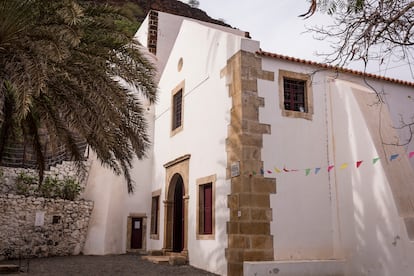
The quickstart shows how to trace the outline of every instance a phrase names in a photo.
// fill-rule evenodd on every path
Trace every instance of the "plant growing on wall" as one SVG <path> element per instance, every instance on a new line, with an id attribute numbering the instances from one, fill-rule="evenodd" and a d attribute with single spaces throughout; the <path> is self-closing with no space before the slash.
<path id="1" fill-rule="evenodd" d="M 38 185 L 38 179 L 35 177 L 31 175 L 22 172 L 17 175 L 16 180 L 16 188 L 17 194 L 26 195 L 24 196 L 34 195 L 36 189 Z"/>
<path id="2" fill-rule="evenodd" d="M 17 194 L 27 196 L 37 196 L 47 198 L 59 198 L 72 201 L 76 199 L 80 194 L 82 190 L 80 183 L 75 179 L 71 177 L 64 177 L 63 179 L 59 179 L 58 176 L 46 176 L 42 184 L 43 185 L 38 185 L 38 178 L 23 172 L 18 174 L 16 178 L 16 188 Z"/>

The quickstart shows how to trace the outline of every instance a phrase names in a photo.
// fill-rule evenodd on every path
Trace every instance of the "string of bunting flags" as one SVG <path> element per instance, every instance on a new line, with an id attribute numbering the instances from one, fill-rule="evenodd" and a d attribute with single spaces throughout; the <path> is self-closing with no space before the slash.
<path id="1" fill-rule="evenodd" d="M 289 169 L 284 166 L 283 168 L 275 167 L 271 169 L 267 169 L 261 168 L 259 172 L 254 171 L 250 172 L 246 172 L 245 174 L 252 175 L 250 176 L 259 174 L 264 175 L 265 173 L 270 174 L 292 173 L 304 171 L 305 175 L 308 176 L 312 174 L 317 175 L 321 170 L 325 169 L 329 172 L 336 168 L 338 168 L 341 170 L 345 169 L 349 167 L 350 163 L 346 162 L 339 165 L 341 166 L 336 166 L 333 164 L 326 167 L 320 167 L 301 169 Z M 353 162 L 350 164 L 355 164 L 355 168 L 360 168 L 363 164 L 365 160 L 360 160 Z M 399 158 L 401 154 L 393 154 L 389 156 L 389 161 L 391 162 Z M 376 157 L 371 160 L 371 164 L 374 165 L 380 161 L 380 157 Z M 414 157 L 414 151 L 408 153 L 408 158 L 410 159 Z"/>

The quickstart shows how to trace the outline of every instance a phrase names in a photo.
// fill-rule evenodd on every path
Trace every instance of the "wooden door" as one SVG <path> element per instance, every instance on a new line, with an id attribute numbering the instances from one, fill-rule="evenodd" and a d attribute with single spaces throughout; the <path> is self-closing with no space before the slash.
<path id="1" fill-rule="evenodd" d="M 132 218 L 132 223 L 131 228 L 132 226 L 131 237 L 131 249 L 142 249 L 142 238 L 143 234 L 142 227 L 142 218 Z"/>

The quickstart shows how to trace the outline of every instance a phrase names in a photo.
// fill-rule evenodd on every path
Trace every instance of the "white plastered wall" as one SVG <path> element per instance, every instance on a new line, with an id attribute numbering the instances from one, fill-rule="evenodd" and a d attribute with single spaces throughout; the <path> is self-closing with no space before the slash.
<path id="1" fill-rule="evenodd" d="M 392 104 L 405 105 L 402 95 L 407 95 L 407 89 L 396 85 L 385 87 L 389 98 L 400 98 L 391 104 L 392 108 L 384 106 L 382 111 L 377 103 L 377 98 L 371 89 L 344 81 L 332 80 L 329 86 L 330 93 L 332 100 L 333 129 L 335 136 L 337 162 L 347 162 L 342 160 L 351 160 L 349 168 L 342 170 L 336 170 L 334 175 L 338 188 L 338 211 L 341 233 L 342 253 L 348 264 L 347 275 L 395 275 L 408 276 L 413 274 L 414 248 L 412 243 L 408 238 L 405 225 L 397 210 L 392 191 L 390 181 L 396 181 L 384 172 L 387 170 L 399 170 L 398 174 L 403 174 L 411 178 L 413 174 L 412 167 L 404 167 L 401 162 L 408 162 L 406 154 L 402 154 L 397 160 L 390 161 L 389 151 L 387 155 L 382 156 L 382 152 L 387 146 L 375 147 L 380 132 L 396 133 L 388 119 L 388 111 L 401 113 L 406 115 L 409 109 L 401 109 Z M 381 130 L 377 128 L 372 131 L 371 120 L 377 121 L 381 118 L 383 125 Z M 361 107 L 367 110 L 372 108 L 377 116 L 367 117 Z M 358 169 L 354 162 L 358 160 L 364 161 Z M 381 160 L 373 165 L 372 159 L 381 156 Z M 363 102 L 362 106 L 358 104 L 358 99 Z M 402 164 L 391 168 L 397 162 Z M 395 146 L 394 151 L 402 150 Z"/>
<path id="2" fill-rule="evenodd" d="M 90 200 L 94 201 L 94 207 L 89 225 L 88 232 L 84 248 L 83 253 L 89 255 L 118 254 L 126 253 L 127 243 L 127 218 L 132 214 L 146 215 L 148 220 L 146 232 L 148 237 L 149 229 L 151 194 L 152 148 L 150 147 L 147 152 L 147 157 L 142 160 L 135 159 L 133 162 L 133 167 L 130 172 L 135 185 L 134 194 L 128 194 L 127 189 L 126 182 L 122 175 L 118 176 L 108 169 L 103 167 L 100 162 L 92 152 L 91 157 L 91 167 L 86 188 L 83 197 Z M 148 135 L 153 138 L 153 123 L 154 109 L 149 103 L 144 100 L 144 107 L 146 118 L 148 122 Z"/>
<path id="3" fill-rule="evenodd" d="M 374 166 L 371 160 L 380 154 L 381 147 L 374 145 L 378 136 L 366 120 L 377 120 L 371 115 L 364 115 L 354 93 L 369 93 L 374 105 L 375 101 L 372 90 L 367 88 L 362 79 L 347 75 L 340 76 L 348 81 L 333 80 L 339 75 L 324 71 L 313 74 L 317 70 L 306 65 L 287 62 L 274 59 L 263 59 L 263 69 L 275 72 L 275 82 L 259 81 L 259 95 L 265 98 L 265 107 L 260 109 L 260 122 L 271 124 L 273 134 L 264 136 L 264 148 L 262 152 L 264 159 L 264 171 L 271 170 L 270 176 L 277 176 L 277 194 L 272 196 L 273 221 L 271 227 L 274 237 L 275 259 L 288 261 L 325 260 L 332 259 L 345 260 L 345 275 L 412 275 L 414 257 L 413 244 L 408 238 L 404 222 L 398 213 L 389 181 L 393 181 L 385 172 L 388 160 L 382 160 Z M 313 100 L 314 112 L 312 122 L 304 119 L 282 117 L 279 106 L 278 69 L 308 74 L 312 74 Z M 388 122 L 383 131 L 393 132 L 398 135 L 391 125 L 397 126 L 402 115 L 407 121 L 412 117 L 414 108 L 412 88 L 390 83 L 370 80 L 369 82 L 380 92 L 385 92 L 386 102 L 384 109 L 389 112 L 393 122 Z M 407 155 L 414 148 L 412 144 L 398 148 L 404 152 L 398 157 L 406 159 L 393 162 L 408 162 Z M 413 173 L 412 168 L 404 166 L 403 174 L 410 179 Z M 288 172 L 276 173 L 274 168 L 298 169 L 298 172 Z M 316 264 L 304 272 L 319 276 Z M 408 132 L 403 130 L 398 134 L 402 141 L 408 136 Z M 327 167 L 334 164 L 335 168 L 328 174 Z M 356 169 L 356 161 L 364 160 L 360 167 Z M 322 167 L 316 176 L 315 167 Z M 307 177 L 306 168 L 312 169 Z M 344 163 L 348 166 L 340 168 Z M 342 267 L 341 261 L 337 265 Z"/>
<path id="4" fill-rule="evenodd" d="M 259 96 L 265 97 L 265 107 L 259 110 L 260 122 L 271 125 L 271 134 L 262 136 L 264 143 L 262 153 L 264 164 L 265 176 L 276 177 L 277 185 L 277 193 L 271 196 L 271 206 L 273 210 L 273 220 L 271 224 L 271 230 L 274 237 L 275 260 L 282 260 L 325 259 L 333 257 L 334 253 L 333 229 L 334 219 L 332 212 L 332 207 L 334 196 L 334 188 L 329 180 L 330 176 L 325 169 L 320 171 L 316 176 L 305 176 L 304 170 L 310 167 L 327 167 L 333 157 L 329 155 L 328 123 L 324 106 L 326 100 L 324 79 L 317 75 L 313 76 L 312 81 L 314 113 L 311 120 L 283 117 L 279 105 L 279 94 L 278 74 L 280 69 L 299 73 L 308 74 L 312 72 L 311 68 L 273 59 L 263 59 L 263 69 L 275 73 L 275 82 L 259 80 Z M 284 173 L 282 169 L 291 170 L 299 170 L 298 172 Z M 280 169 L 282 173 L 276 173 Z"/>
<path id="5" fill-rule="evenodd" d="M 227 129 L 229 124 L 231 103 L 225 79 L 220 77 L 220 72 L 226 65 L 227 60 L 243 47 L 258 49 L 258 44 L 254 45 L 240 36 L 214 29 L 192 21 L 183 21 L 160 81 L 160 96 L 156 109 L 155 122 L 153 190 L 162 189 L 161 200 L 165 200 L 165 171 L 164 164 L 186 154 L 192 154 L 189 163 L 189 177 L 188 242 L 189 260 L 191 265 L 222 275 L 226 275 L 227 267 L 225 253 L 227 245 L 226 223 L 229 219 L 227 204 L 227 196 L 230 192 L 230 182 L 226 178 L 226 170 L 227 162 L 226 145 Z M 197 190 L 196 179 L 216 174 L 217 179 L 215 185 L 215 240 L 196 240 L 196 209 Z M 171 93 L 173 89 L 184 81 L 184 93 L 183 130 L 170 138 L 171 124 Z M 164 205 L 160 207 L 160 240 L 150 240 L 149 244 L 152 249 L 159 249 L 163 248 L 164 226 Z M 178 63 L 181 58 L 183 63 L 182 71 L 178 71 Z M 158 32 L 163 33 L 162 29 Z"/>

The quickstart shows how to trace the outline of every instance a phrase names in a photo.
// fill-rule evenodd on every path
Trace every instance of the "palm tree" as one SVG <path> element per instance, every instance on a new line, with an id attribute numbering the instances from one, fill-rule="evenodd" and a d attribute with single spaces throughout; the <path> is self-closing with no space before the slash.
<path id="1" fill-rule="evenodd" d="M 0 0 L 0 158 L 2 158 L 7 145 L 17 142 L 28 144 L 35 152 L 41 182 L 45 168 L 45 144 L 53 149 L 63 145 L 80 169 L 84 168 L 83 155 L 76 143 L 79 137 L 85 140 L 101 162 L 118 174 L 123 174 L 127 180 L 128 192 L 133 192 L 133 184 L 129 172 L 134 157 L 143 158 L 150 143 L 146 130 L 147 126 L 141 101 L 144 97 L 152 103 L 156 100 L 156 85 L 154 81 L 155 69 L 139 50 L 139 46 L 119 23 L 130 20 L 117 9 L 109 6 L 71 0 L 53 1 L 31 0 Z M 121 85 L 120 80 L 139 91 L 143 98 Z"/>

